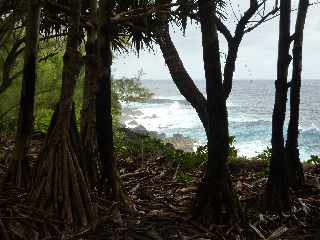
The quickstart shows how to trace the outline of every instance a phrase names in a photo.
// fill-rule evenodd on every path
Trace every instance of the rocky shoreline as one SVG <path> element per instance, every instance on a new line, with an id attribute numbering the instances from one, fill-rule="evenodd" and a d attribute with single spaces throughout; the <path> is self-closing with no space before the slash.
<path id="1" fill-rule="evenodd" d="M 137 125 L 137 126 L 133 128 L 129 128 L 129 127 L 123 125 L 124 128 L 134 133 L 145 135 L 147 135 L 154 138 L 161 139 L 164 143 L 172 145 L 175 149 L 184 151 L 185 152 L 194 152 L 196 149 L 198 145 L 196 141 L 188 137 L 186 137 L 181 134 L 175 134 L 174 133 L 172 137 L 168 137 L 163 133 L 159 133 L 155 131 L 148 131 L 145 127 L 141 125 Z"/>
<path id="2" fill-rule="evenodd" d="M 136 109 L 134 110 L 130 109 L 130 110 L 126 109 L 123 113 L 121 119 L 121 121 L 122 127 L 135 133 L 140 134 L 147 135 L 154 138 L 161 139 L 164 143 L 171 144 L 175 149 L 180 150 L 187 152 L 194 152 L 199 144 L 195 140 L 178 133 L 174 134 L 170 137 L 166 136 L 164 133 L 160 133 L 156 131 L 151 131 L 147 130 L 144 126 L 138 123 L 135 119 L 136 116 L 142 116 L 143 114 L 140 110 Z M 151 116 L 146 116 L 146 118 L 158 118 L 155 114 Z"/>

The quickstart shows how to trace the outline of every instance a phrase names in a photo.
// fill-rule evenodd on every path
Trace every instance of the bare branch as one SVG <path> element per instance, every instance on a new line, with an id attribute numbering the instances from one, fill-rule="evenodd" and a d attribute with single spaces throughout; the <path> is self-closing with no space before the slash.
<path id="1" fill-rule="evenodd" d="M 259 20 L 257 21 L 252 21 L 250 22 L 254 22 L 256 23 L 246 29 L 245 32 L 246 33 L 250 32 L 255 29 L 262 24 L 271 20 L 279 16 L 279 14 L 277 14 L 279 10 L 278 6 L 277 8 L 276 6 L 274 9 L 269 12 Z"/>

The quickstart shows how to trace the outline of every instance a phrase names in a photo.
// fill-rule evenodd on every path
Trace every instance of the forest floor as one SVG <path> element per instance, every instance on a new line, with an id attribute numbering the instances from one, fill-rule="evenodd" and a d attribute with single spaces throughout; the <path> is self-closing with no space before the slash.
<path id="1" fill-rule="evenodd" d="M 90 227 L 75 231 L 64 232 L 61 237 L 61 228 L 63 223 L 59 220 L 38 209 L 31 208 L 28 202 L 28 195 L 24 190 L 10 187 L 5 191 L 0 191 L 0 239 L 8 240 L 19 239 L 102 239 L 159 240 L 166 240 L 173 239 L 182 240 L 237 239 L 320 239 L 320 166 L 315 166 L 306 170 L 306 186 L 300 191 L 291 193 L 294 206 L 290 212 L 282 213 L 281 216 L 264 214 L 262 208 L 264 188 L 267 178 L 260 174 L 258 163 L 254 162 L 238 163 L 232 165 L 231 169 L 234 186 L 239 196 L 247 224 L 236 226 L 221 226 L 213 225 L 205 227 L 192 220 L 190 211 L 202 171 L 202 169 L 196 169 L 187 173 L 191 178 L 187 181 L 183 181 L 177 177 L 180 168 L 172 161 L 163 157 L 157 157 L 136 161 L 129 159 L 120 159 L 118 163 L 124 185 L 136 208 L 130 211 L 123 209 L 113 202 L 106 196 L 102 196 L 92 193 L 92 198 L 98 207 L 99 217 L 94 231 Z M 3 176 L 13 149 L 13 142 L 7 139 L 0 142 L 0 175 Z M 28 157 L 36 161 L 43 142 L 42 138 L 37 137 L 33 140 L 31 149 Z M 59 234 L 60 237 L 53 237 Z"/>

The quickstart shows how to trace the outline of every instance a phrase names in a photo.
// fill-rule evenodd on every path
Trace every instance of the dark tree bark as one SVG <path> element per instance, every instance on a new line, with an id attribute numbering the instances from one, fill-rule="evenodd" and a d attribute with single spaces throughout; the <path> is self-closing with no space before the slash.
<path id="1" fill-rule="evenodd" d="M 14 153 L 14 157 L 10 163 L 5 182 L 12 183 L 20 187 L 26 187 L 30 180 L 30 173 L 29 164 L 26 156 L 28 151 L 30 139 L 33 131 L 34 115 L 34 106 L 36 77 L 37 52 L 39 33 L 40 11 L 39 1 L 33 0 L 28 5 L 28 10 L 26 30 L 23 74 L 18 123 L 16 138 L 16 143 Z M 13 47 L 13 55 L 8 57 L 15 58 L 15 55 L 21 43 L 17 42 Z M 10 71 L 8 71 L 8 76 L 8 80 L 10 77 Z"/>
<path id="2" fill-rule="evenodd" d="M 92 222 L 95 216 L 95 211 L 91 201 L 87 186 L 80 164 L 80 149 L 78 135 L 76 126 L 73 100 L 73 96 L 76 82 L 79 76 L 81 65 L 81 55 L 79 51 L 80 41 L 80 17 L 81 7 L 80 0 L 71 0 L 72 9 L 69 24 L 69 29 L 65 53 L 63 59 L 62 86 L 60 99 L 52 119 L 47 135 L 46 141 L 39 160 L 39 163 L 35 170 L 33 186 L 30 195 L 35 206 L 45 210 L 58 216 L 63 219 L 66 224 L 76 224 L 80 226 L 85 226 Z"/>
<path id="3" fill-rule="evenodd" d="M 161 50 L 167 66 L 168 66 L 172 79 L 181 93 L 197 112 L 207 134 L 208 136 L 208 122 L 207 103 L 205 98 L 199 90 L 185 68 L 179 55 L 170 37 L 168 20 L 165 19 L 162 26 L 156 34 L 157 40 Z M 245 34 L 246 27 L 249 21 L 258 10 L 261 5 L 255 0 L 250 1 L 250 5 L 238 22 L 235 32 L 233 36 L 229 30 L 221 21 L 217 16 L 216 19 L 217 28 L 224 36 L 228 43 L 228 51 L 226 63 L 224 69 L 224 75 L 223 86 L 225 93 L 227 99 L 231 92 L 236 60 L 241 42 Z M 163 0 L 162 3 L 170 3 L 170 0 Z"/>
<path id="4" fill-rule="evenodd" d="M 118 201 L 125 207 L 131 207 L 131 203 L 127 195 L 122 187 L 120 176 L 117 167 L 113 152 L 114 151 L 113 138 L 112 116 L 111 107 L 111 79 L 112 53 L 111 49 L 112 31 L 112 24 L 109 20 L 112 15 L 112 11 L 116 2 L 114 1 L 101 0 L 99 4 L 98 16 L 102 23 L 99 29 L 97 41 L 98 41 L 98 71 L 96 103 L 96 128 L 99 156 L 101 160 L 101 177 L 99 186 L 100 192 L 102 189 L 107 190 L 111 188 L 114 200 Z M 102 19 L 106 19 L 105 16 L 107 16 L 107 21 L 102 21 Z"/>
<path id="5" fill-rule="evenodd" d="M 309 0 L 300 0 L 296 22 L 294 38 L 293 55 L 293 65 L 291 85 L 290 92 L 290 117 L 287 135 L 287 139 L 285 148 L 286 158 L 288 165 L 288 175 L 289 185 L 294 188 L 298 188 L 302 186 L 304 182 L 304 176 L 303 167 L 300 161 L 299 150 L 298 146 L 299 126 L 299 117 L 300 95 L 301 83 L 302 61 L 303 36 L 305 21 L 309 4 Z"/>
<path id="6" fill-rule="evenodd" d="M 270 172 L 266 189 L 266 209 L 272 211 L 279 211 L 288 209 L 290 204 L 289 197 L 289 188 L 287 174 L 287 166 L 285 158 L 285 152 L 283 131 L 286 111 L 287 91 L 287 86 L 288 68 L 291 58 L 289 54 L 290 42 L 290 28 L 291 6 L 291 0 L 282 0 L 280 3 L 280 12 L 279 35 L 278 52 L 277 75 L 277 79 L 275 83 L 275 101 L 272 119 L 272 158 L 270 164 Z"/>
<path id="7" fill-rule="evenodd" d="M 225 92 L 224 93 L 221 69 L 219 42 L 216 24 L 216 3 L 209 0 L 198 0 L 202 36 L 203 56 L 206 81 L 208 122 L 208 162 L 206 172 L 200 186 L 195 200 L 193 212 L 194 217 L 204 224 L 232 224 L 240 221 L 240 208 L 238 199 L 233 189 L 231 177 L 226 164 L 228 156 L 229 145 L 228 140 L 229 136 L 228 127 L 228 121 Z"/>
<path id="8" fill-rule="evenodd" d="M 91 22 L 90 26 L 87 29 L 86 56 L 85 57 L 85 76 L 83 100 L 83 105 L 81 115 L 81 142 L 83 151 L 82 154 L 82 167 L 89 186 L 93 189 L 97 187 L 101 176 L 101 164 L 98 152 L 96 126 L 96 99 L 98 72 L 98 58 L 97 35 L 98 28 L 94 25 L 97 21 L 97 7 L 98 3 L 97 0 L 90 0 L 89 3 Z"/>
<path id="9" fill-rule="evenodd" d="M 167 22 L 161 28 L 157 36 L 157 41 L 159 45 L 166 63 L 169 69 L 172 78 L 175 84 L 181 93 L 197 112 L 206 132 L 207 132 L 208 128 L 208 119 L 206 105 L 206 99 L 197 87 L 185 68 L 175 47 L 170 35 L 169 30 L 169 26 Z"/>

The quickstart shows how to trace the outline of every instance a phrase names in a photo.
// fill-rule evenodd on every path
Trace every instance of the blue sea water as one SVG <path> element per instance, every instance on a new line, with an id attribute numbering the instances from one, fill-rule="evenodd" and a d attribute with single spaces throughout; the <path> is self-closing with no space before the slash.
<path id="1" fill-rule="evenodd" d="M 271 123 L 274 100 L 274 81 L 268 80 L 235 80 L 232 93 L 227 103 L 229 118 L 230 135 L 236 136 L 236 147 L 239 151 L 241 155 L 251 157 L 256 155 L 270 145 L 271 137 Z M 180 94 L 172 80 L 143 80 L 143 85 L 151 90 L 154 94 L 154 98 L 145 103 L 131 103 L 125 106 L 134 111 L 139 110 L 139 114 L 133 115 L 131 119 L 127 120 L 126 124 L 130 127 L 130 122 L 134 120 L 145 127 L 149 130 L 164 133 L 168 136 L 178 133 L 192 138 L 202 144 L 206 144 L 206 138 L 204 130 L 200 121 L 196 113 L 187 101 Z M 320 155 L 320 98 L 319 94 L 320 86 L 320 81 L 314 80 L 305 80 L 302 84 L 301 94 L 300 129 L 300 133 L 299 144 L 301 159 L 305 160 L 310 158 L 310 155 Z M 197 81 L 196 83 L 200 91 L 205 92 L 205 81 Z M 288 104 L 286 122 L 285 129 L 288 123 L 289 103 Z"/>

